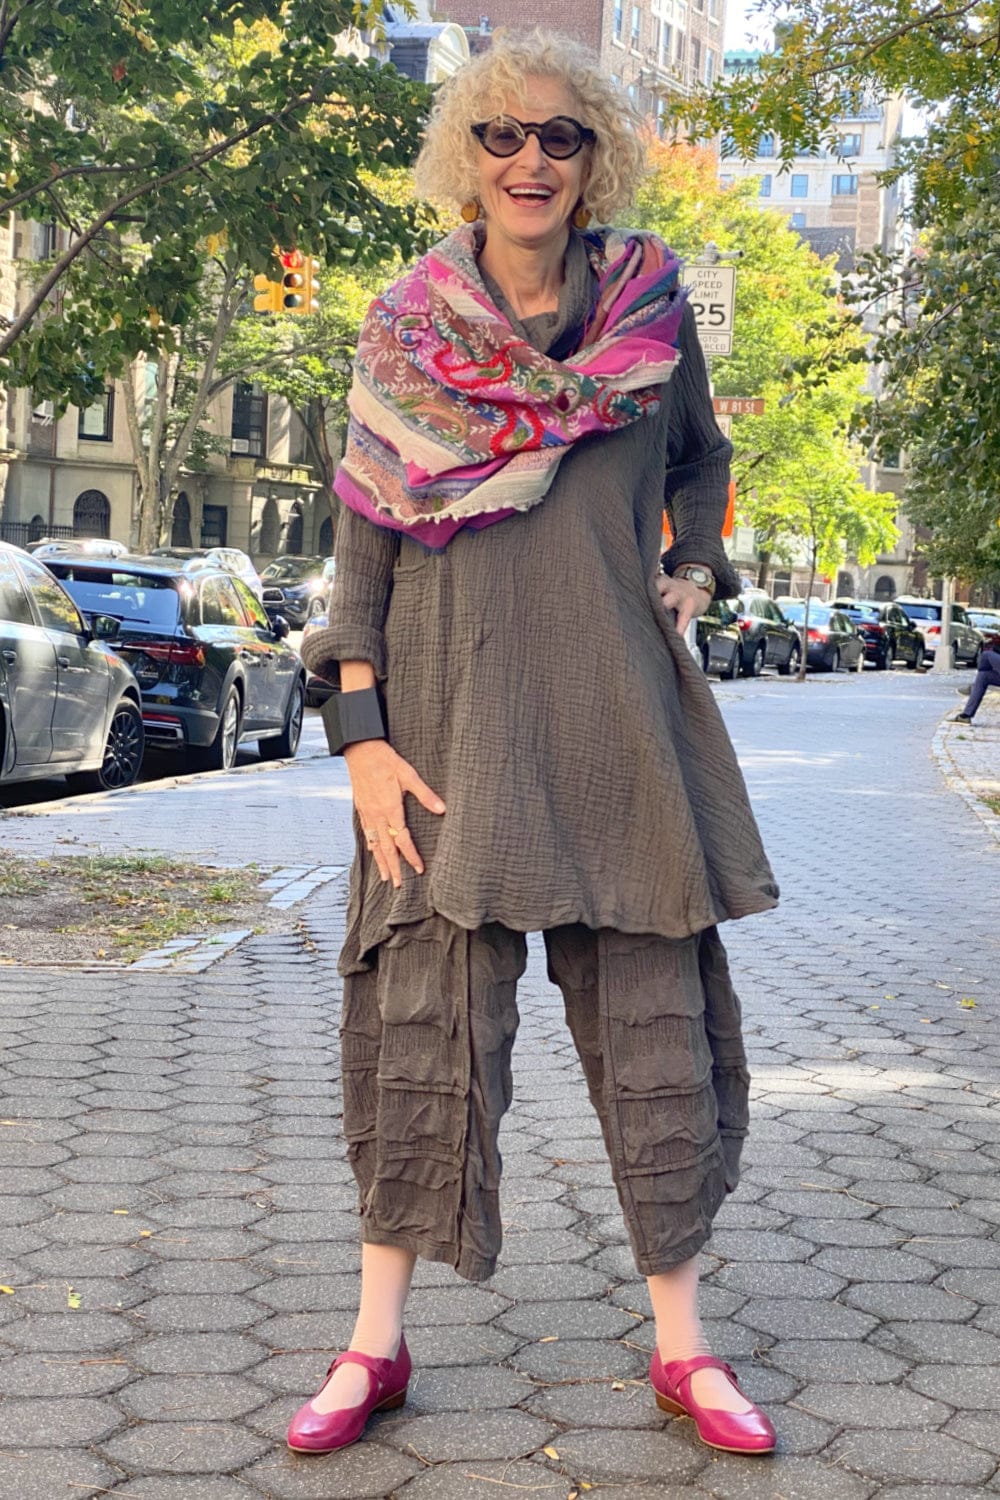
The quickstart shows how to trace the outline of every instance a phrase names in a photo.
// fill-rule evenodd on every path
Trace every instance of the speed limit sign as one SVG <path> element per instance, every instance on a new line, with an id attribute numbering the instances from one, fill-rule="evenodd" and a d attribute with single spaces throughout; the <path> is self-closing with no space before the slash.
<path id="1" fill-rule="evenodd" d="M 731 354 L 734 315 L 736 268 L 728 265 L 689 265 L 685 270 L 685 280 L 691 289 L 689 298 L 695 317 L 700 343 L 705 354 Z"/>

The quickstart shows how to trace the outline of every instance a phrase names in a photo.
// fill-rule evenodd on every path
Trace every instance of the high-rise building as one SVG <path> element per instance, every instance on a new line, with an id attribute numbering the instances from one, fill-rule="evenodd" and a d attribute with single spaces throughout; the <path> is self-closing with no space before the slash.
<path id="1" fill-rule="evenodd" d="M 462 24 L 474 52 L 489 47 L 493 31 L 499 28 L 523 29 L 528 25 L 539 25 L 571 36 L 597 51 L 605 68 L 617 79 L 641 114 L 659 118 L 666 100 L 711 84 L 721 75 L 726 0 L 535 0 L 527 17 L 523 0 L 435 0 L 435 16 Z"/>

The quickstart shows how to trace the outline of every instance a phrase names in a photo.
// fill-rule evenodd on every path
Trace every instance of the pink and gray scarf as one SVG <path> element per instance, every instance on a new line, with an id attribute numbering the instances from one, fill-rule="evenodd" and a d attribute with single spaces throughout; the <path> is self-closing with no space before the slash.
<path id="1" fill-rule="evenodd" d="M 676 346 L 686 293 L 679 285 L 680 263 L 655 235 L 639 231 L 593 230 L 582 236 L 597 289 L 577 350 L 563 361 L 541 353 L 517 334 L 489 297 L 476 263 L 476 231 L 470 225 L 453 232 L 371 305 L 361 330 L 349 403 L 351 417 L 345 454 L 333 487 L 343 502 L 378 525 L 408 534 L 435 551 L 443 548 L 463 526 L 481 528 L 533 507 L 545 497 L 562 457 L 577 440 L 589 434 L 614 432 L 659 409 L 661 385 L 670 378 L 679 357 Z"/>

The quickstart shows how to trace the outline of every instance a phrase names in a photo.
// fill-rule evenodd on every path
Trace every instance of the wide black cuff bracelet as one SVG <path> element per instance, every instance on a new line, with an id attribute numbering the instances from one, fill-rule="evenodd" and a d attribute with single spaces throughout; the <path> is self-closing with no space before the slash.
<path id="1" fill-rule="evenodd" d="M 386 730 L 378 688 L 373 688 L 333 693 L 320 710 L 331 755 L 340 754 L 347 745 L 364 740 L 386 738 Z"/>

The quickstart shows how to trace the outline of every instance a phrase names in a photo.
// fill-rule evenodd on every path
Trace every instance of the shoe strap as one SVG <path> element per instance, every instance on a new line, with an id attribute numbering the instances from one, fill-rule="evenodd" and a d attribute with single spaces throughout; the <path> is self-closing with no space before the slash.
<path id="1" fill-rule="evenodd" d="M 360 1365 L 375 1379 L 379 1386 L 384 1385 L 395 1362 L 392 1358 L 370 1356 L 360 1351 L 348 1350 L 338 1356 L 330 1365 L 327 1378 L 341 1365 L 350 1363 Z"/>
<path id="2" fill-rule="evenodd" d="M 688 1381 L 693 1374 L 702 1369 L 717 1369 L 723 1372 L 735 1387 L 739 1390 L 736 1374 L 726 1362 L 714 1356 L 702 1355 L 683 1361 L 672 1361 L 666 1362 L 670 1367 L 670 1377 L 675 1388 L 679 1391 L 681 1386 Z"/>

